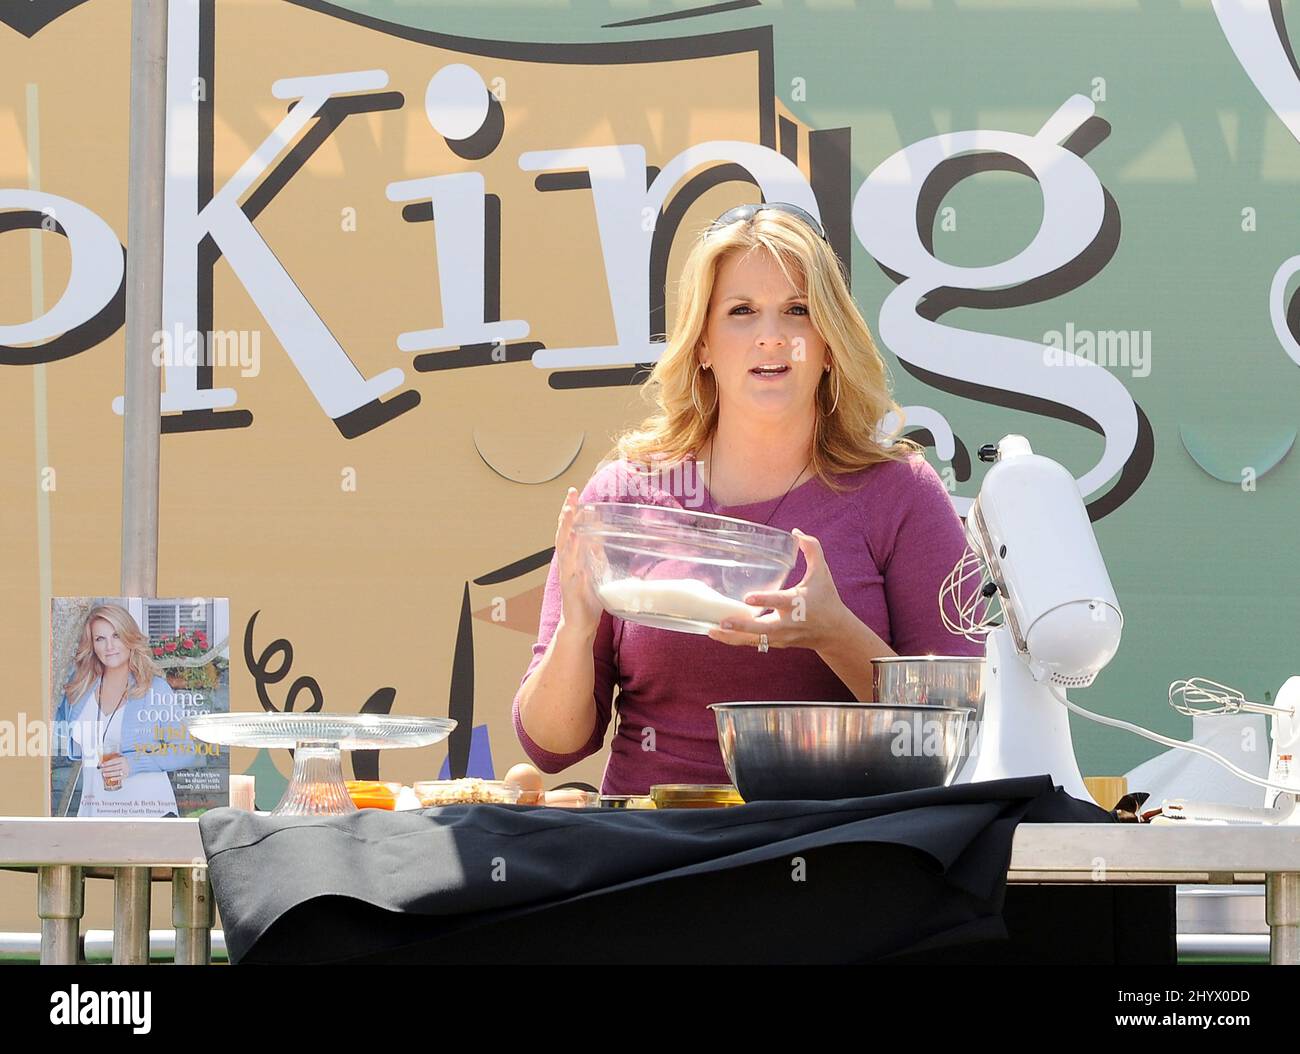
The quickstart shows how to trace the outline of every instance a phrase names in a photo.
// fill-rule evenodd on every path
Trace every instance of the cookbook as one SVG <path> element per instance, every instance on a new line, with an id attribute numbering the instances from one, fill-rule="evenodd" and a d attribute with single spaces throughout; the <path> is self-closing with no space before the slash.
<path id="1" fill-rule="evenodd" d="M 229 755 L 226 748 L 197 741 L 188 734 L 186 717 L 229 710 L 229 602 L 227 598 L 53 597 L 50 624 L 51 716 L 48 754 L 48 809 L 51 816 L 190 817 L 229 803 Z"/>

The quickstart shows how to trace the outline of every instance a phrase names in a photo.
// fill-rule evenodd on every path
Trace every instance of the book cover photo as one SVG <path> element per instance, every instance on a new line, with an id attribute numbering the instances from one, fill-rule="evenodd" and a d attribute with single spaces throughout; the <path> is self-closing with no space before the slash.
<path id="1" fill-rule="evenodd" d="M 229 711 L 229 600 L 223 598 L 57 597 L 51 603 L 52 728 L 49 773 L 49 810 L 51 816 L 190 817 L 229 803 L 229 754 L 224 748 L 194 740 L 187 731 L 186 716 Z"/>

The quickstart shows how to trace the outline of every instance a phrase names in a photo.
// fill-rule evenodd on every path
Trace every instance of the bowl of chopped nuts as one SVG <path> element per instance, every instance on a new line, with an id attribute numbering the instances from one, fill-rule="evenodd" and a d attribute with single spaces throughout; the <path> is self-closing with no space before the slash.
<path id="1" fill-rule="evenodd" d="M 467 777 L 458 779 L 423 781 L 414 783 L 412 788 L 422 807 L 433 807 L 446 805 L 479 803 L 518 804 L 521 792 L 521 787 L 501 781 Z"/>

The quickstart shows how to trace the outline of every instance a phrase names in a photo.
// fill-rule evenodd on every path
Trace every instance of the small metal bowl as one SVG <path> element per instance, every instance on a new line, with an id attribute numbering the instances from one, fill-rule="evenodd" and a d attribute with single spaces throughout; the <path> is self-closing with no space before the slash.
<path id="1" fill-rule="evenodd" d="M 873 696 L 876 703 L 886 705 L 941 705 L 975 708 L 978 717 L 982 716 L 986 659 L 981 656 L 927 656 L 889 656 L 872 659 Z"/>
<path id="2" fill-rule="evenodd" d="M 724 765 L 745 802 L 761 800 L 826 800 L 868 796 L 949 785 L 962 761 L 966 726 L 974 708 L 939 706 L 890 706 L 867 703 L 785 701 L 713 703 Z"/>
<path id="3" fill-rule="evenodd" d="M 976 742 L 981 726 L 984 708 L 986 659 L 982 656 L 888 656 L 872 660 L 873 699 L 877 704 L 893 706 L 933 705 L 974 709 L 962 755 L 964 761 Z"/>

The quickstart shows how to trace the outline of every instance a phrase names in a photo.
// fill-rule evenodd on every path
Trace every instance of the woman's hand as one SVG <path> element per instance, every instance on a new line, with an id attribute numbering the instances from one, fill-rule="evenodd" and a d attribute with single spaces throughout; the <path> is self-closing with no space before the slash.
<path id="1" fill-rule="evenodd" d="M 106 785 L 111 785 L 118 788 L 129 774 L 130 769 L 126 757 L 119 755 L 101 763 L 101 775 Z"/>
<path id="2" fill-rule="evenodd" d="M 769 647 L 801 647 L 821 650 L 833 645 L 854 618 L 839 596 L 825 561 L 820 541 L 795 528 L 794 534 L 805 557 L 806 573 L 796 586 L 784 590 L 752 593 L 743 598 L 747 604 L 775 610 L 755 618 L 731 617 L 722 622 L 723 628 L 710 629 L 707 636 L 722 643 L 751 647 L 758 646 L 760 632 L 767 635 Z"/>
<path id="3" fill-rule="evenodd" d="M 577 488 L 569 487 L 560 516 L 554 545 L 559 558 L 558 569 L 562 600 L 561 623 L 577 632 L 594 636 L 603 612 L 603 607 L 590 579 L 585 540 L 572 529 L 577 510 L 578 494 Z"/>

